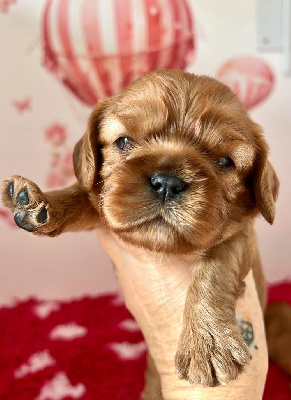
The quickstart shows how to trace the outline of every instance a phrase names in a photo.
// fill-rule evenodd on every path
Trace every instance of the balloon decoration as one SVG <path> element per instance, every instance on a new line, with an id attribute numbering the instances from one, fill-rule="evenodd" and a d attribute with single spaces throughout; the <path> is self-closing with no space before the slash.
<path id="1" fill-rule="evenodd" d="M 10 5 L 15 4 L 17 0 L 0 0 L 0 13 L 8 13 Z"/>
<path id="2" fill-rule="evenodd" d="M 44 66 L 56 76 L 76 97 L 89 106 L 94 105 L 98 99 L 114 95 L 142 74 L 155 69 L 184 69 L 192 58 L 195 48 L 195 40 L 193 26 L 193 17 L 187 0 L 47 0 L 43 14 L 42 41 L 44 53 Z"/>
<path id="3" fill-rule="evenodd" d="M 247 110 L 248 110 L 261 102 L 268 97 L 273 87 L 275 78 L 272 70 L 266 62 L 256 57 L 247 56 L 245 57 L 240 57 L 234 58 L 225 63 L 219 70 L 216 76 L 216 78 L 229 86 L 242 102 Z"/>

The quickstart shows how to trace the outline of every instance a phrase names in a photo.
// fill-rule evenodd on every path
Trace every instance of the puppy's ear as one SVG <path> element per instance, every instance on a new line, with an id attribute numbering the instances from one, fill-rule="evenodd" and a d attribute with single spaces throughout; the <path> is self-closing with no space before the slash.
<path id="1" fill-rule="evenodd" d="M 95 183 L 98 172 L 98 137 L 100 124 L 106 105 L 106 101 L 99 101 L 98 104 L 91 114 L 89 118 L 86 132 L 80 140 L 79 140 L 75 146 L 73 154 L 73 161 L 75 174 L 83 190 L 87 192 L 91 191 Z"/>
<path id="2" fill-rule="evenodd" d="M 275 172 L 272 166 L 268 160 L 268 146 L 261 132 L 261 130 L 259 127 L 255 136 L 257 147 L 257 155 L 254 166 L 253 175 L 253 185 L 255 196 L 257 206 L 263 217 L 271 224 L 273 223 L 275 216 L 275 202 L 278 196 L 279 185 L 279 181 Z"/>

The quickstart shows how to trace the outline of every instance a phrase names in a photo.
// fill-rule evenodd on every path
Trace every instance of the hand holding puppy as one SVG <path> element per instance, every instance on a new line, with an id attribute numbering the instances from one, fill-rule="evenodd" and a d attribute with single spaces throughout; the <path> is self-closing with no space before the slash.
<path id="1" fill-rule="evenodd" d="M 192 274 L 187 263 L 162 257 L 152 257 L 148 252 L 134 248 L 123 242 L 101 227 L 97 231 L 99 240 L 105 250 L 111 257 L 114 263 L 117 276 L 121 285 L 127 307 L 132 313 L 141 327 L 149 347 L 150 356 L 146 380 L 146 388 L 142 398 L 146 400 L 238 400 L 261 400 L 268 366 L 268 361 L 262 313 L 258 299 L 253 277 L 250 271 L 245 280 L 246 285 L 245 294 L 237 301 L 236 314 L 245 319 L 252 325 L 254 336 L 249 348 L 252 360 L 237 380 L 224 386 L 210 387 L 193 386 L 186 381 L 178 378 L 174 362 L 183 322 L 183 315 L 185 302 L 188 290 L 192 280 Z"/>

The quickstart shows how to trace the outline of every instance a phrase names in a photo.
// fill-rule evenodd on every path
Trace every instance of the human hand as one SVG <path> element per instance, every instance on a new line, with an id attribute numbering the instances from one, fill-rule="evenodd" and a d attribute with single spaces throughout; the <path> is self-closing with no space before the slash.
<path id="1" fill-rule="evenodd" d="M 258 400 L 262 399 L 268 363 L 262 313 L 258 299 L 253 277 L 251 271 L 245 279 L 246 289 L 244 294 L 237 302 L 236 312 L 252 356 L 251 362 L 240 375 L 238 379 L 224 386 L 211 387 L 195 386 L 186 381 L 178 379 L 174 362 L 182 327 L 184 306 L 187 290 L 191 282 L 191 271 L 189 263 L 178 258 L 152 254 L 146 251 L 124 243 L 102 227 L 97 232 L 100 243 L 113 261 L 116 269 L 116 273 L 124 295 L 126 305 L 139 323 L 160 376 L 162 387 L 162 393 L 164 400 L 209 400 L 233 400 Z"/>

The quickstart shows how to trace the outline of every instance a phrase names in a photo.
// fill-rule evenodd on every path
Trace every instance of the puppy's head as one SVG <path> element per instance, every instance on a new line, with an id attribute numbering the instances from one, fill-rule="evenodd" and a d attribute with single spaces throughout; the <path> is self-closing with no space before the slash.
<path id="1" fill-rule="evenodd" d="M 267 159 L 268 147 L 259 128 L 250 118 L 239 101 L 228 87 L 210 78 L 177 71 L 158 71 L 143 76 L 118 95 L 98 103 L 89 120 L 87 132 L 75 147 L 74 162 L 76 175 L 83 189 L 91 194 L 92 199 L 96 193 L 96 202 L 106 225 L 125 241 L 151 250 L 172 253 L 184 253 L 197 249 L 206 249 L 230 236 L 248 219 L 260 212 L 270 224 L 274 218 L 274 204 L 278 190 L 278 181 L 274 171 Z"/>

